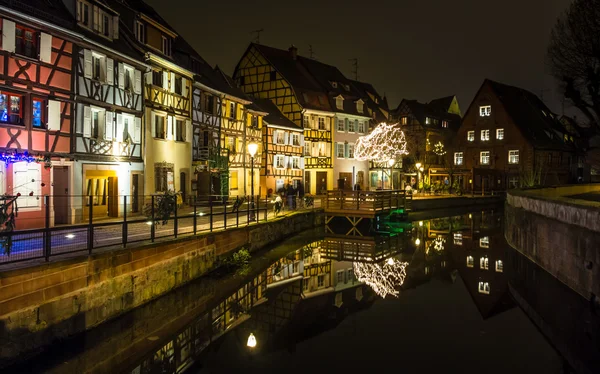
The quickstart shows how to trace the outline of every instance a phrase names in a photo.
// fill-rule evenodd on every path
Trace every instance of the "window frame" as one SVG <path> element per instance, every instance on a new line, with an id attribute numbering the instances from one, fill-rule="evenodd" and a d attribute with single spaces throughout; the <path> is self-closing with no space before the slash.
<path id="1" fill-rule="evenodd" d="M 164 35 L 161 35 L 161 45 L 162 53 L 165 55 L 170 57 L 171 55 L 171 42 L 170 38 Z"/>
<path id="2" fill-rule="evenodd" d="M 463 165 L 464 159 L 464 152 L 454 152 L 454 165 Z M 457 162 L 458 159 L 460 159 L 460 162 Z"/>
<path id="3" fill-rule="evenodd" d="M 491 153 L 490 151 L 480 151 L 480 164 L 483 165 L 490 165 Z M 486 160 L 486 162 L 483 161 Z"/>
<path id="4" fill-rule="evenodd" d="M 479 113 L 480 117 L 487 117 L 491 116 L 491 112 L 492 110 L 491 105 L 480 105 L 479 108 Z"/>
<path id="5" fill-rule="evenodd" d="M 285 161 L 285 156 L 283 155 L 275 155 L 273 161 L 273 167 L 276 169 L 284 169 L 286 168 Z M 281 160 L 281 162 L 278 161 Z"/>
<path id="6" fill-rule="evenodd" d="M 7 111 L 7 121 L 1 120 L 2 116 L 0 116 L 0 123 L 13 125 L 24 126 L 24 115 L 23 104 L 25 97 L 25 95 L 10 92 L 10 91 L 0 91 L 0 95 L 5 95 L 6 97 L 5 103 L 5 107 Z M 13 113 L 12 98 L 17 96 L 19 99 L 18 121 L 13 121 L 12 117 L 17 115 Z"/>
<path id="7" fill-rule="evenodd" d="M 482 130 L 481 131 L 481 138 L 480 136 L 481 141 L 489 141 L 490 139 L 490 130 L 488 129 L 484 129 Z"/>
<path id="8" fill-rule="evenodd" d="M 38 96 L 32 96 L 31 101 L 31 113 L 32 117 L 31 124 L 32 128 L 37 129 L 47 129 L 47 102 L 45 99 Z M 35 108 L 34 102 L 40 102 L 41 107 L 40 110 L 40 125 L 36 126 L 34 123 L 35 118 L 34 111 L 34 106 Z"/>
<path id="9" fill-rule="evenodd" d="M 138 20 L 135 21 L 136 38 L 140 43 L 144 44 L 146 43 L 145 34 L 146 28 L 144 23 Z"/>
<path id="10" fill-rule="evenodd" d="M 326 128 L 325 117 L 318 117 L 318 129 L 321 130 L 326 130 Z"/>
<path id="11" fill-rule="evenodd" d="M 518 165 L 520 156 L 519 154 L 519 150 L 509 150 L 508 153 L 508 163 L 512 165 Z"/>
<path id="12" fill-rule="evenodd" d="M 296 169 L 297 170 L 301 169 L 301 166 L 300 157 L 294 157 L 296 156 L 292 157 L 292 169 Z"/>
<path id="13" fill-rule="evenodd" d="M 336 157 L 339 158 L 345 158 L 345 144 L 343 143 L 338 142 L 337 144 L 336 142 Z M 340 154 L 340 145 L 341 147 L 341 157 Z"/>
<path id="14" fill-rule="evenodd" d="M 185 142 L 187 141 L 186 136 L 186 120 L 175 117 L 173 118 L 175 130 L 175 141 L 180 142 Z"/>
<path id="15" fill-rule="evenodd" d="M 301 146 L 301 143 L 300 134 L 294 133 L 292 133 L 292 145 L 295 146 Z"/>
<path id="16" fill-rule="evenodd" d="M 24 26 L 20 24 L 15 24 L 15 54 L 29 58 L 38 59 L 39 55 L 39 32 L 31 28 Z M 32 46 L 31 55 L 26 53 L 27 41 L 25 32 L 30 32 L 32 36 L 30 42 Z M 21 36 L 18 35 L 18 29 L 22 32 Z"/>
<path id="17" fill-rule="evenodd" d="M 496 129 L 496 139 L 499 140 L 504 140 L 504 128 L 498 128 L 500 129 Z"/>
<path id="18" fill-rule="evenodd" d="M 471 130 L 467 131 L 467 141 L 472 142 L 474 142 L 475 136 L 475 132 L 474 130 Z"/>
<path id="19" fill-rule="evenodd" d="M 167 123 L 168 119 L 167 120 L 167 115 L 163 114 L 155 113 L 154 116 L 154 122 L 152 125 L 154 128 L 154 132 L 155 136 L 154 139 L 159 139 L 166 140 L 168 135 L 167 134 L 168 130 L 167 127 L 168 127 Z M 162 136 L 160 136 L 157 126 L 159 117 L 162 118 Z"/>

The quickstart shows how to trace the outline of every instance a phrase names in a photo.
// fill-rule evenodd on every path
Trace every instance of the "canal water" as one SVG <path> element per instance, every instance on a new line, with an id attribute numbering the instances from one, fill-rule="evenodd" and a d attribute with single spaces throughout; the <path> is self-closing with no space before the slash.
<path id="1" fill-rule="evenodd" d="M 505 244 L 502 226 L 503 213 L 499 208 L 466 212 L 438 212 L 433 219 L 425 213 L 411 216 L 412 222 L 381 221 L 369 237 L 335 235 L 316 230 L 304 233 L 254 255 L 248 265 L 215 273 L 184 286 L 163 297 L 77 337 L 57 343 L 38 355 L 4 371 L 8 373 L 190 373 L 283 372 L 287 373 L 379 371 L 383 372 L 540 373 L 566 373 L 576 368 L 581 372 L 599 372 L 598 315 L 589 309 L 591 304 Z"/>

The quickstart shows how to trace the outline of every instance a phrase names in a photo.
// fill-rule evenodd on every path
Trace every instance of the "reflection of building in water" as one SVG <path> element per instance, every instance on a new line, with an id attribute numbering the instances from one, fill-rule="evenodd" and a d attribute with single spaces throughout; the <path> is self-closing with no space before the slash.
<path id="1" fill-rule="evenodd" d="M 514 306 L 508 294 L 508 281 L 504 273 L 505 251 L 505 244 L 500 221 L 502 212 L 485 211 L 462 216 L 452 227 L 452 240 L 450 244 L 453 259 L 466 286 L 481 314 L 485 319 Z"/>

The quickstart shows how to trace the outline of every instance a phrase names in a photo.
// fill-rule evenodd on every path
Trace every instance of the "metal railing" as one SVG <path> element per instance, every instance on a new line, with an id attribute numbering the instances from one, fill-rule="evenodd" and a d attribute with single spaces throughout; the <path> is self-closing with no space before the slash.
<path id="1" fill-rule="evenodd" d="M 326 210 L 349 210 L 371 212 L 379 212 L 388 211 L 394 209 L 405 208 L 409 208 L 412 198 L 412 194 L 406 194 L 404 190 L 359 191 L 331 190 L 333 191 L 327 191 L 325 205 Z"/>
<path id="2" fill-rule="evenodd" d="M 152 243 L 158 241 L 172 240 L 180 237 L 247 226 L 295 211 L 312 210 L 315 206 L 307 207 L 300 205 L 295 209 L 284 208 L 276 215 L 273 209 L 273 202 L 265 197 L 247 197 L 243 200 L 225 196 L 207 196 L 205 200 L 194 197 L 191 204 L 186 206 L 179 197 L 171 212 L 165 212 L 160 202 L 164 195 L 143 196 L 136 199 L 131 196 L 120 195 L 115 197 L 81 196 L 41 196 L 41 209 L 33 212 L 21 208 L 16 219 L 16 230 L 8 232 L 0 232 L 0 267 L 5 264 L 37 259 L 48 261 L 54 257 L 78 253 L 92 253 L 96 251 L 121 249 L 135 243 Z M 71 212 L 61 218 L 59 204 L 66 199 L 71 202 L 67 210 Z M 59 221 L 67 222 L 59 225 Z"/>

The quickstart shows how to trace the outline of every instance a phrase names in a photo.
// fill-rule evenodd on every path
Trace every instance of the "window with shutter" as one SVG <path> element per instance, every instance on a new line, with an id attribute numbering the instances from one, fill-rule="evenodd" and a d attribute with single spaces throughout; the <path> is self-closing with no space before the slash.
<path id="1" fill-rule="evenodd" d="M 114 60 L 110 58 L 106 58 L 106 80 L 109 85 L 113 85 L 114 83 Z"/>
<path id="2" fill-rule="evenodd" d="M 141 137 L 142 119 L 139 117 L 135 117 L 134 122 L 133 142 L 136 144 L 140 144 L 141 142 Z"/>
<path id="3" fill-rule="evenodd" d="M 91 116 L 92 118 L 91 109 L 89 106 L 85 106 L 83 112 L 83 136 L 88 138 L 91 137 L 92 133 Z"/>
<path id="4" fill-rule="evenodd" d="M 113 139 L 114 122 L 113 119 L 113 112 L 107 111 L 105 111 L 105 120 L 104 135 L 104 139 L 108 141 L 112 141 Z"/>

